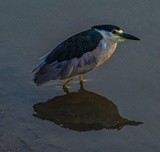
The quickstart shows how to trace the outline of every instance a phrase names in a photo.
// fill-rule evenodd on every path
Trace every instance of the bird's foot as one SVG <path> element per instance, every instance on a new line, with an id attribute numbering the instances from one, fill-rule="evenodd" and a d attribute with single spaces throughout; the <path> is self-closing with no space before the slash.
<path id="1" fill-rule="evenodd" d="M 63 85 L 63 88 L 64 92 L 69 93 L 68 88 L 68 86 L 69 82 L 73 79 L 71 79 L 67 80 Z"/>
<path id="2" fill-rule="evenodd" d="M 83 84 L 84 80 L 85 82 L 83 75 L 80 75 L 79 78 L 80 88 L 83 89 L 84 89 Z"/>
<path id="3" fill-rule="evenodd" d="M 68 94 L 69 93 L 68 86 L 64 85 L 63 86 L 63 91 Z"/>
<path id="4" fill-rule="evenodd" d="M 83 75 L 80 75 L 79 78 L 79 82 L 82 83 L 85 81 Z"/>

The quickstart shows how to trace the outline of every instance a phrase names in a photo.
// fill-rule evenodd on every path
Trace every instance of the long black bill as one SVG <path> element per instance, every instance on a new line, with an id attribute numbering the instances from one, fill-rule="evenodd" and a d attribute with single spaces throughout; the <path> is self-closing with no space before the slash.
<path id="1" fill-rule="evenodd" d="M 122 33 L 122 37 L 126 39 L 135 40 L 140 40 L 140 39 L 134 36 L 124 33 Z"/>

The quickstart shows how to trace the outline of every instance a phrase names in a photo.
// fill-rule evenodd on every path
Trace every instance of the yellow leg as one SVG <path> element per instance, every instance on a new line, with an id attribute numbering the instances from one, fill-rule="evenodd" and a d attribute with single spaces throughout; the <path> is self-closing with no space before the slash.
<path id="1" fill-rule="evenodd" d="M 84 78 L 83 75 L 80 75 L 79 78 L 79 82 L 82 83 L 84 82 Z"/>
<path id="2" fill-rule="evenodd" d="M 68 85 L 71 80 L 72 82 L 72 79 L 70 79 L 66 81 L 63 85 L 63 90 L 66 92 L 68 92 Z"/>
<path id="3" fill-rule="evenodd" d="M 80 89 L 84 89 L 83 85 L 84 79 L 83 75 L 80 75 L 79 78 L 80 85 Z"/>

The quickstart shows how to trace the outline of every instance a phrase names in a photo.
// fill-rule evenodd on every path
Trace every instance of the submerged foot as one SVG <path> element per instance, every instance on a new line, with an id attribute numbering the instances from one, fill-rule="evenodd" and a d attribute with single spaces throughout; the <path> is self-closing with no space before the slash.
<path id="1" fill-rule="evenodd" d="M 70 79 L 68 80 L 63 84 L 63 88 L 64 92 L 69 93 L 68 88 L 68 86 L 69 82 L 73 80 L 74 79 Z"/>

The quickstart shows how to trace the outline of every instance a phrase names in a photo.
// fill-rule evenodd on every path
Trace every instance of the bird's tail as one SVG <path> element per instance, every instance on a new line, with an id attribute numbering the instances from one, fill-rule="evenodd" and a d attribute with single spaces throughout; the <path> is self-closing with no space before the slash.
<path id="1" fill-rule="evenodd" d="M 32 73 L 41 68 L 46 62 L 44 60 L 40 60 L 40 61 L 36 66 L 31 69 L 31 71 Z"/>
<path id="2" fill-rule="evenodd" d="M 34 78 L 33 80 L 36 85 L 39 86 L 51 80 L 53 80 L 58 79 L 60 75 L 61 69 L 57 68 L 57 65 L 47 64 L 44 65 L 35 73 Z"/>
<path id="3" fill-rule="evenodd" d="M 52 51 L 48 52 L 46 55 L 42 56 L 39 60 L 39 63 L 31 69 L 31 71 L 32 73 L 39 69 L 44 65 L 46 64 L 46 61 L 45 61 L 47 57 L 51 52 Z"/>
<path id="4" fill-rule="evenodd" d="M 33 80 L 36 85 L 39 86 L 46 82 L 47 81 L 42 80 L 45 78 L 42 79 L 42 75 L 44 75 L 44 74 L 46 70 L 45 71 L 46 68 L 42 66 L 35 74 Z"/>

